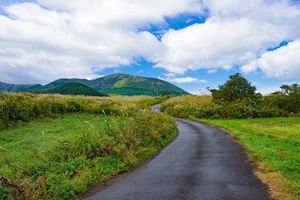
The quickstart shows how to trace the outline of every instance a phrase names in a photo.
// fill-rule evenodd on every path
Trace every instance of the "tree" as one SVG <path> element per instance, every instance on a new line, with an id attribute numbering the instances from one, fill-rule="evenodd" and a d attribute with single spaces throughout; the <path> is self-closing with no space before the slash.
<path id="1" fill-rule="evenodd" d="M 231 102 L 243 99 L 253 99 L 258 97 L 262 95 L 256 93 L 256 87 L 251 85 L 245 78 L 241 76 L 242 75 L 238 73 L 230 76 L 228 81 L 223 85 L 219 86 L 219 89 L 210 89 L 210 93 L 211 92 L 213 97 L 213 101 L 217 103 L 227 102 Z"/>
<path id="2" fill-rule="evenodd" d="M 279 88 L 281 88 L 281 91 L 274 93 L 264 98 L 266 103 L 270 105 L 275 106 L 284 111 L 288 113 L 299 113 L 300 111 L 300 85 L 298 84 L 294 84 L 290 85 L 283 85 Z"/>
<path id="3" fill-rule="evenodd" d="M 291 92 L 292 88 L 291 86 L 287 85 L 283 85 L 279 88 L 281 88 L 281 93 L 285 94 L 286 95 L 287 95 Z"/>

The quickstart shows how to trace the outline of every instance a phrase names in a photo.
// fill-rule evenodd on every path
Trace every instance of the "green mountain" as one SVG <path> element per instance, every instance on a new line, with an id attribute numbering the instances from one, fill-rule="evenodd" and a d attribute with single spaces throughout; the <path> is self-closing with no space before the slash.
<path id="1" fill-rule="evenodd" d="M 76 79 L 60 79 L 53 82 L 44 87 L 53 87 L 54 85 L 58 85 L 62 83 L 71 82 L 78 82 L 86 85 L 97 90 L 102 93 L 108 94 L 119 95 L 126 95 L 130 96 L 139 95 L 144 95 L 155 96 L 160 95 L 164 93 L 169 93 L 176 96 L 183 95 L 188 93 L 182 89 L 172 84 L 162 80 L 154 78 L 148 78 L 139 76 L 135 76 L 126 74 L 114 74 L 99 78 L 94 80 Z"/>
<path id="2" fill-rule="evenodd" d="M 94 89 L 101 93 L 107 94 L 120 95 L 126 95 L 130 96 L 139 95 L 144 95 L 155 96 L 167 93 L 178 96 L 181 95 L 188 94 L 187 92 L 180 88 L 172 84 L 162 80 L 154 78 L 148 78 L 139 76 L 135 76 L 126 74 L 114 74 L 99 78 L 94 80 L 78 79 L 59 79 L 50 83 L 46 85 L 41 88 L 36 88 L 36 89 L 49 90 L 59 86 L 66 83 L 79 83 Z M 6 92 L 17 92 L 18 90 L 8 91 Z M 34 90 L 35 88 L 29 89 L 26 91 Z M 0 87 L 0 94 L 2 91 Z"/>
<path id="3" fill-rule="evenodd" d="M 53 87 L 49 89 L 45 89 L 35 90 L 32 92 L 36 93 L 55 94 L 74 95 L 94 96 L 108 96 L 106 95 L 101 93 L 96 90 L 85 85 L 81 83 L 71 82 L 66 82 L 68 83 L 63 83 L 57 86 Z"/>
<path id="4" fill-rule="evenodd" d="M 0 82 L 0 93 L 6 93 L 19 92 L 31 90 L 41 89 L 43 86 L 39 84 L 11 84 Z"/>

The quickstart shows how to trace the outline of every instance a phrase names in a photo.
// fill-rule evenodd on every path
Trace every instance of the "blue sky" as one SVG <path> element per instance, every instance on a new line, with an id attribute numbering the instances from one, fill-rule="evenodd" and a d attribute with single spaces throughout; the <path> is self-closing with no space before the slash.
<path id="1" fill-rule="evenodd" d="M 155 0 L 148 1 L 118 0 L 99 1 L 95 0 L 75 0 L 71 2 L 56 0 L 19 1 L 13 0 L 0 0 L 0 44 L 2 48 L 0 52 L 0 81 L 14 83 L 46 83 L 62 77 L 71 78 L 93 78 L 114 73 L 123 73 L 164 79 L 192 93 L 198 94 L 206 92 L 205 87 L 214 88 L 223 83 L 234 73 L 241 73 L 258 88 L 259 92 L 268 93 L 274 91 L 283 84 L 299 83 L 300 71 L 300 10 L 299 1 L 277 0 L 273 1 L 259 0 L 247 3 L 241 0 L 232 1 L 228 0 L 167 0 L 163 1 Z"/>

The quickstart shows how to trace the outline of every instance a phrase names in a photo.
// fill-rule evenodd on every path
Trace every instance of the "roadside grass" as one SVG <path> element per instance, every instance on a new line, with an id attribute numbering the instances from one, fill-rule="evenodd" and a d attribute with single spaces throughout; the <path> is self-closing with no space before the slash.
<path id="1" fill-rule="evenodd" d="M 70 113 L 79 112 L 116 115 L 126 114 L 129 111 L 135 109 L 148 109 L 149 111 L 151 105 L 161 102 L 166 97 L 157 97 L 155 98 L 146 96 L 134 97 L 121 97 L 117 96 L 109 97 L 93 97 L 79 96 L 57 95 L 37 95 L 26 93 L 20 93 L 16 94 L 0 94 L 0 129 L 10 126 L 19 121 L 29 121 L 45 117 L 52 117 L 56 114 Z"/>
<path id="2" fill-rule="evenodd" d="M 237 119 L 260 118 L 280 117 L 295 116 L 299 116 L 299 113 L 293 112 L 293 106 L 295 111 L 298 109 L 298 104 L 294 102 L 294 99 L 288 99 L 284 101 L 278 103 L 279 100 L 276 98 L 270 98 L 270 96 L 259 96 L 256 98 L 247 98 L 233 101 L 229 102 L 221 101 L 213 101 L 213 98 L 210 96 L 201 96 L 185 95 L 187 96 L 175 97 L 171 98 L 161 104 L 161 111 L 170 115 L 183 118 L 188 118 L 192 117 L 204 119 Z M 287 104 L 290 110 L 277 105 L 278 104 Z"/>
<path id="3" fill-rule="evenodd" d="M 160 102 L 164 97 L 159 98 L 141 97 L 89 97 L 53 95 L 11 94 L 0 95 L 0 120 L 1 124 L 0 135 L 0 199 L 75 199 L 88 191 L 92 187 L 115 175 L 128 170 L 147 159 L 158 151 L 176 136 L 176 126 L 174 120 L 167 115 L 150 112 L 150 105 Z"/>
<path id="4" fill-rule="evenodd" d="M 0 174 L 7 177 L 22 188 L 19 199 L 73 199 L 86 192 L 93 186 L 100 183 L 117 174 L 126 171 L 152 155 L 175 137 L 176 131 L 175 125 L 171 119 L 167 116 L 149 112 L 149 113 L 139 117 L 139 119 L 130 117 L 126 118 L 122 117 L 100 115 L 80 113 L 59 116 L 53 119 L 47 118 L 19 124 L 14 128 L 10 128 L 0 131 L 0 138 L 1 156 L 0 163 Z M 0 187 L 0 199 L 8 199 L 13 191 L 9 188 Z"/>
<path id="5" fill-rule="evenodd" d="M 194 115 L 192 116 L 197 116 L 198 110 L 203 108 L 206 107 L 212 103 L 212 97 L 210 96 L 201 96 L 189 95 L 185 95 L 183 96 L 173 97 L 169 99 L 161 104 L 161 111 L 166 113 L 172 116 L 184 118 L 189 118 L 189 116 Z"/>
<path id="6" fill-rule="evenodd" d="M 215 126 L 224 128 L 227 131 L 245 147 L 251 158 L 257 166 L 257 170 L 256 175 L 269 185 L 271 190 L 271 195 L 276 199 L 285 200 L 296 199 L 294 200 L 300 199 L 300 118 L 268 118 L 252 119 L 230 120 L 203 120 L 195 119 Z"/>

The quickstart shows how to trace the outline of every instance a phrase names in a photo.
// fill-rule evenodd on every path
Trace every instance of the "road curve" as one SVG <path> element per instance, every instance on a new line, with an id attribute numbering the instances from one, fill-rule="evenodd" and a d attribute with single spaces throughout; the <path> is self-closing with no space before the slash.
<path id="1" fill-rule="evenodd" d="M 179 132 L 178 138 L 168 146 L 156 157 L 135 170 L 110 181 L 97 189 L 84 199 L 91 200 L 175 200 L 179 199 L 186 200 L 252 200 L 269 200 L 267 188 L 253 173 L 253 169 L 247 158 L 243 150 L 229 135 L 218 129 L 204 124 L 188 120 L 176 119 Z M 159 111 L 159 106 L 154 106 L 153 111 Z"/>

